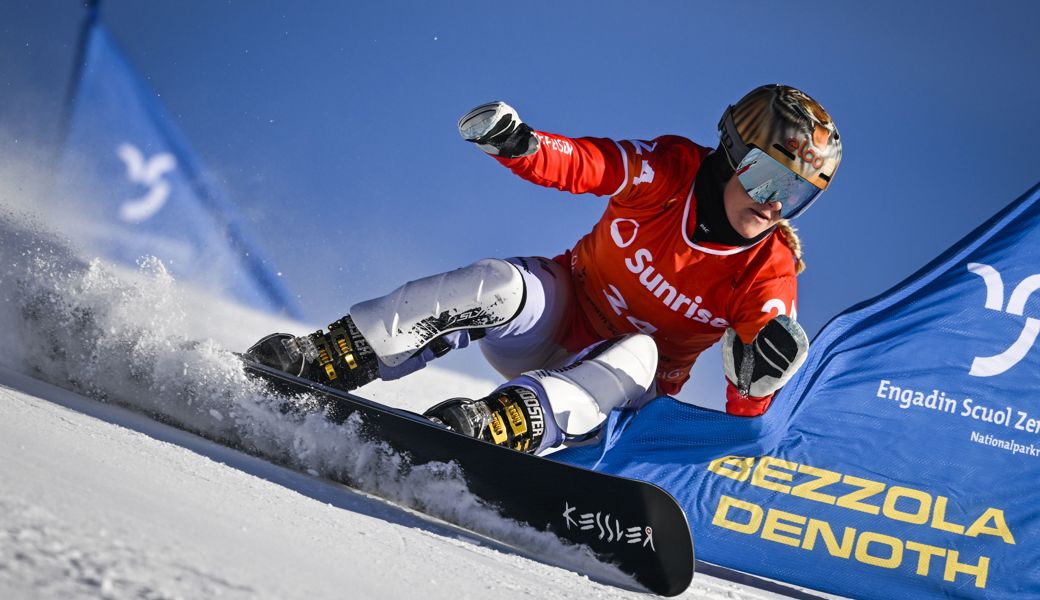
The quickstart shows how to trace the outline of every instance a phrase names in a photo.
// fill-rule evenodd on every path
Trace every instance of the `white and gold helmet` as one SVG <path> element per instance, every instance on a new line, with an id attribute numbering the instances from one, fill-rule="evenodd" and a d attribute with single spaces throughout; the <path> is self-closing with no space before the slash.
<path id="1" fill-rule="evenodd" d="M 728 157 L 730 165 L 751 197 L 761 203 L 778 201 L 782 203 L 781 213 L 784 218 L 793 218 L 801 214 L 830 183 L 841 160 L 842 148 L 839 134 L 831 117 L 821 105 L 802 91 L 789 86 L 774 84 L 756 88 L 726 110 L 719 123 L 720 149 Z"/>

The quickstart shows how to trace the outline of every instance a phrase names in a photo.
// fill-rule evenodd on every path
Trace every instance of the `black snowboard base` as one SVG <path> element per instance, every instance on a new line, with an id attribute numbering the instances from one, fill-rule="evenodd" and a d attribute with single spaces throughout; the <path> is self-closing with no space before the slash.
<path id="1" fill-rule="evenodd" d="M 682 593 L 691 582 L 695 563 L 692 537 L 685 513 L 671 495 L 653 484 L 606 474 L 510 450 L 455 433 L 416 414 L 386 406 L 266 367 L 242 356 L 245 373 L 262 380 L 276 392 L 289 395 L 309 394 L 325 407 L 327 418 L 339 423 L 356 412 L 361 417 L 365 434 L 388 444 L 416 465 L 432 462 L 456 463 L 461 469 L 470 491 L 498 510 L 500 515 L 591 549 L 601 561 L 613 564 L 654 593 L 671 597 Z"/>

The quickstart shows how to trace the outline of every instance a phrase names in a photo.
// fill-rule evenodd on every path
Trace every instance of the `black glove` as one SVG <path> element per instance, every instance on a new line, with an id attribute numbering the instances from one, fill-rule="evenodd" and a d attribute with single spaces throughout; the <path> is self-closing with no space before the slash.
<path id="1" fill-rule="evenodd" d="M 537 152 L 539 148 L 539 140 L 528 125 L 522 122 L 514 109 L 504 102 L 496 101 L 476 107 L 460 118 L 458 125 L 459 131 L 463 138 L 478 145 L 481 149 L 490 154 L 507 158 L 526 156 Z"/>
<path id="2" fill-rule="evenodd" d="M 793 319 L 781 314 L 768 322 L 750 344 L 744 344 L 733 328 L 727 329 L 722 340 L 724 368 L 727 378 L 737 389 L 742 396 L 759 398 L 771 395 L 787 383 L 805 360 L 809 345 L 808 339 L 803 329 Z"/>

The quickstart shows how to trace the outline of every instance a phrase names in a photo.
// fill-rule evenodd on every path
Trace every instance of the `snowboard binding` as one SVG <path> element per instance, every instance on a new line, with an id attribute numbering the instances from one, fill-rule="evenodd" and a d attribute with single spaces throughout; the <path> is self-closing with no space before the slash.
<path id="1" fill-rule="evenodd" d="M 378 361 L 374 352 L 357 329 L 348 315 L 329 325 L 327 333 L 320 330 L 306 336 L 298 337 L 283 333 L 271 334 L 263 338 L 247 350 L 245 354 L 260 363 L 298 377 L 318 382 L 348 392 L 379 378 Z"/>
<path id="2" fill-rule="evenodd" d="M 538 396 L 529 389 L 511 385 L 499 390 L 487 397 L 481 399 L 455 398 L 444 401 L 428 409 L 423 415 L 432 421 L 464 435 L 533 455 L 540 448 L 545 432 L 544 414 Z"/>

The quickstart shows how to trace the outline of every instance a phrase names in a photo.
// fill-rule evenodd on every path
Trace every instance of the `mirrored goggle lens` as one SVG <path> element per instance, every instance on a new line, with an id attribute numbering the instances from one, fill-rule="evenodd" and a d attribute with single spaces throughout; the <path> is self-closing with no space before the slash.
<path id="1" fill-rule="evenodd" d="M 794 218 L 810 206 L 819 194 L 821 190 L 786 167 L 758 148 L 752 148 L 740 162 L 735 172 L 744 188 L 754 201 L 763 204 L 778 201 L 782 203 L 781 216 L 786 219 Z"/>

